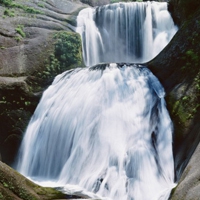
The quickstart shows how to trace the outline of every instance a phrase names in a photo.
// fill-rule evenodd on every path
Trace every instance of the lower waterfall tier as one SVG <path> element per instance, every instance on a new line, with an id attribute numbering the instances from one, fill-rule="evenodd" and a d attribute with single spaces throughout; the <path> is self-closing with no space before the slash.
<path id="1" fill-rule="evenodd" d="M 63 186 L 67 184 L 79 186 L 88 192 L 89 196 L 99 196 L 106 199 L 119 200 L 168 200 L 171 189 L 174 185 L 174 167 L 172 151 L 172 124 L 165 103 L 164 97 L 165 93 L 161 85 L 158 80 L 147 68 L 139 66 L 128 66 L 124 65 L 118 68 L 116 64 L 110 64 L 104 70 L 88 68 L 68 71 L 56 77 L 52 85 L 45 91 L 41 100 L 32 118 L 28 127 L 21 146 L 18 159 L 17 169 L 23 174 L 37 181 L 51 181 L 58 185 Z"/>

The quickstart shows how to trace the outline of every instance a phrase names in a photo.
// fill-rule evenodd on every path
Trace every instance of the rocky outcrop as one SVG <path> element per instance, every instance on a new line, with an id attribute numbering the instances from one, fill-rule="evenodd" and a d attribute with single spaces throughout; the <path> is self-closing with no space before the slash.
<path id="1" fill-rule="evenodd" d="M 7 200 L 13 199 L 14 200 L 37 200 L 64 199 L 68 199 L 67 195 L 64 194 L 54 189 L 50 188 L 44 188 L 37 185 L 32 182 L 8 166 L 1 162 L 0 163 L 0 199 Z"/>
<path id="2" fill-rule="evenodd" d="M 200 39 L 200 9 L 199 2 L 198 1 L 194 10 L 190 11 L 190 15 L 181 18 L 180 26 L 179 30 L 172 40 L 162 52 L 154 59 L 146 64 L 159 79 L 164 86 L 167 94 L 166 97 L 168 107 L 174 126 L 174 152 L 176 176 L 176 181 L 178 181 L 178 185 L 176 189 L 174 189 L 171 199 L 180 199 L 184 200 L 193 199 L 199 199 L 199 193 L 197 190 L 199 187 L 199 168 L 194 166 L 200 165 L 198 157 L 199 147 L 195 150 L 200 141 L 200 127 L 199 123 L 200 119 L 200 69 L 200 47 L 199 43 Z M 192 9 L 188 8 L 180 7 L 176 9 L 183 14 L 183 10 Z M 175 1 L 182 5 L 187 1 L 183 0 L 181 1 Z"/>
<path id="3" fill-rule="evenodd" d="M 80 195 L 75 195 L 69 194 L 72 192 L 67 193 L 65 190 L 65 194 L 60 191 L 53 188 L 47 187 L 42 187 L 34 183 L 26 178 L 10 167 L 0 161 L 0 199 L 5 200 L 60 200 L 69 199 L 73 200 L 78 199 L 84 199 L 88 198 L 84 195 L 84 197 Z"/>
<path id="4" fill-rule="evenodd" d="M 179 182 L 178 187 L 173 190 L 171 200 L 198 200 L 200 196 L 200 172 L 199 168 L 200 160 L 200 144 L 199 144 L 192 157 L 186 168 L 183 173 Z"/>
<path id="5" fill-rule="evenodd" d="M 197 11 L 200 5 L 200 1 L 194 0 L 170 0 L 169 3 L 169 10 L 170 10 L 175 22 L 180 26 L 181 25 Z"/>
<path id="6" fill-rule="evenodd" d="M 198 120 L 200 105 L 199 106 L 200 94 L 199 81 L 200 71 L 199 67 L 200 61 L 199 55 L 200 49 L 200 45 L 196 42 L 200 40 L 200 34 L 199 36 L 200 26 L 199 22 L 200 20 L 200 9 L 194 14 L 193 18 L 185 22 L 180 28 L 178 32 L 167 47 L 160 53 L 157 57 L 147 64 L 154 74 L 158 77 L 165 88 L 167 93 L 167 100 L 169 108 L 174 124 L 175 131 L 174 140 L 174 147 L 175 153 L 176 167 L 177 171 L 181 170 L 185 165 L 190 157 L 187 152 L 191 148 L 195 149 L 199 142 L 200 128 L 199 126 L 199 132 L 195 125 Z M 186 144 L 183 143 L 187 140 Z M 182 150 L 181 146 L 184 146 Z M 186 145 L 188 145 L 186 149 Z M 190 141 L 191 143 L 187 142 Z"/>
<path id="7" fill-rule="evenodd" d="M 22 1 L 20 0 L 12 1 L 1 0 L 0 11 L 0 125 L 1 129 L 0 138 L 0 153 L 3 161 L 9 164 L 13 162 L 18 147 L 24 132 L 44 89 L 50 84 L 56 75 L 66 70 L 75 66 L 82 66 L 81 43 L 79 35 L 74 32 L 75 19 L 80 9 L 87 6 L 79 1 L 63 0 L 56 1 L 52 0 L 45 1 L 35 0 Z"/>

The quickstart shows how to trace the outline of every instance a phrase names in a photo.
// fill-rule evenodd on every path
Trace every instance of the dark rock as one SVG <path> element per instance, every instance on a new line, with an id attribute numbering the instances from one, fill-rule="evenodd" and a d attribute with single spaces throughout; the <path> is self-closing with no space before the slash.
<path id="1" fill-rule="evenodd" d="M 65 194 L 62 193 L 52 188 L 47 188 L 41 187 L 39 186 L 27 179 L 16 171 L 0 161 L 0 199 L 7 200 L 13 199 L 16 200 L 40 200 L 63 199 L 67 199 Z"/>
<path id="2" fill-rule="evenodd" d="M 180 199 L 184 200 L 193 199 L 199 199 L 199 193 L 197 190 L 200 184 L 194 176 L 195 175 L 199 174 L 199 168 L 195 167 L 195 166 L 200 164 L 198 159 L 195 158 L 198 156 L 198 148 L 195 152 L 195 150 L 199 143 L 200 139 L 200 127 L 199 123 L 200 119 L 200 69 L 200 47 L 199 43 L 200 39 L 200 7 L 196 7 L 189 16 L 183 18 L 183 12 L 180 16 L 181 21 L 179 30 L 172 40 L 162 52 L 154 59 L 147 64 L 151 70 L 159 79 L 165 88 L 166 90 L 166 96 L 167 104 L 174 126 L 174 144 L 173 142 L 176 176 L 176 180 L 179 184 L 172 195 L 171 199 Z M 179 7 L 180 13 L 184 11 L 184 7 Z M 180 4 L 182 6 L 181 1 L 175 1 Z"/>

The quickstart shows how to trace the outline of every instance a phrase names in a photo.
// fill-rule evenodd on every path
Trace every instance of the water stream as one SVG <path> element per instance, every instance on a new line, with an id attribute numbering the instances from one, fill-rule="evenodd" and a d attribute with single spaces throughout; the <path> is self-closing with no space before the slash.
<path id="1" fill-rule="evenodd" d="M 148 61 L 157 55 L 169 42 L 177 31 L 177 29 L 170 14 L 167 9 L 167 3 L 149 2 L 132 2 L 128 3 L 117 3 L 95 8 L 89 8 L 82 10 L 79 14 L 77 21 L 77 31 L 81 34 L 82 38 L 85 62 L 87 66 L 92 66 L 101 63 L 114 63 L 118 62 L 140 63 Z"/>
<path id="2" fill-rule="evenodd" d="M 100 199 L 123 200 L 167 200 L 174 185 L 174 165 L 172 149 L 172 124 L 164 100 L 165 92 L 158 80 L 145 66 L 133 64 L 122 64 L 110 63 L 102 67 L 79 68 L 67 71 L 57 76 L 52 84 L 45 92 L 30 122 L 20 147 L 17 165 L 17 170 L 41 185 L 58 187 L 62 187 L 64 191 Z M 144 61 L 153 57 L 165 46 L 167 41 L 171 38 L 175 29 L 164 31 L 163 27 L 168 27 L 168 13 L 166 17 L 167 25 L 162 24 L 166 21 L 160 18 L 156 22 L 157 11 L 165 13 L 167 4 L 149 3 L 121 3 L 93 9 L 87 9 L 80 12 L 78 20 L 78 31 L 82 36 L 85 63 L 89 66 L 103 62 L 129 62 Z M 140 29 L 139 32 L 128 30 L 129 28 Z M 129 19 L 131 14 L 139 19 Z M 124 26 L 134 20 L 134 25 Z M 145 31 L 150 25 L 151 20 L 151 30 Z M 125 21 L 120 25 L 122 19 L 125 15 Z M 143 28 L 142 23 L 149 24 Z M 118 27 L 123 25 L 123 31 Z M 122 39 L 122 34 L 128 37 Z M 160 41 L 165 41 L 159 47 Z M 121 19 L 115 23 L 114 20 Z M 134 40 L 130 35 L 136 37 Z M 147 44 L 149 40 L 152 44 Z M 138 46 L 133 44 L 138 42 Z"/>

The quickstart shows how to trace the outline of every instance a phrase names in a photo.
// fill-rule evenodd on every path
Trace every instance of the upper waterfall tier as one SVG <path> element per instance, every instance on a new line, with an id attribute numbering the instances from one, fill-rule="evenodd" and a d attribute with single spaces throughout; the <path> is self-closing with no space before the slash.
<path id="1" fill-rule="evenodd" d="M 177 31 L 177 27 L 175 26 L 170 14 L 167 9 L 167 3 L 149 2 L 133 2 L 129 3 L 117 3 L 95 8 L 88 8 L 81 11 L 77 19 L 77 31 L 81 34 L 83 46 L 83 55 L 86 66 L 92 66 L 101 63 L 119 62 L 142 63 L 148 61 L 154 57 L 166 46 Z"/>

